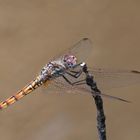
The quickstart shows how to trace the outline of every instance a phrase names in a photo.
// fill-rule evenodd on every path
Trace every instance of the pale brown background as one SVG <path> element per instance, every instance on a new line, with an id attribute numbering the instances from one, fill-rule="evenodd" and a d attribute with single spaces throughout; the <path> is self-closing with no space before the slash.
<path id="1" fill-rule="evenodd" d="M 0 101 L 10 96 L 26 84 L 36 76 L 44 64 L 48 62 L 50 58 L 76 42 L 83 37 L 88 37 L 93 41 L 94 49 L 92 60 L 94 66 L 134 69 L 140 69 L 139 55 L 140 53 L 140 4 L 139 0 L 67 0 L 0 0 L 0 76 Z M 44 94 L 37 90 L 32 94 L 0 113 L 0 139 L 5 140 L 68 140 L 93 140 L 98 139 L 96 127 L 96 109 L 94 103 L 90 97 L 59 94 Z M 120 96 L 131 100 L 134 104 L 125 104 L 105 99 L 104 102 L 105 113 L 107 118 L 107 136 L 109 140 L 136 140 L 140 139 L 140 125 L 139 121 L 140 115 L 139 105 L 140 91 L 139 85 L 138 85 L 125 88 L 115 89 L 108 92 L 110 94 Z"/>

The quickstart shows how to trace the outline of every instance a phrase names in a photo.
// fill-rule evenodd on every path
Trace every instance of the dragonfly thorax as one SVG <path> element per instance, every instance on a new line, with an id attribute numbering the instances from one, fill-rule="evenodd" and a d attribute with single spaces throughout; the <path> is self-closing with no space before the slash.
<path id="1" fill-rule="evenodd" d="M 49 63 L 44 66 L 41 71 L 39 76 L 41 81 L 44 82 L 51 79 L 61 76 L 63 74 L 64 74 L 66 67 L 62 64 L 61 63 L 56 61 L 53 61 Z"/>

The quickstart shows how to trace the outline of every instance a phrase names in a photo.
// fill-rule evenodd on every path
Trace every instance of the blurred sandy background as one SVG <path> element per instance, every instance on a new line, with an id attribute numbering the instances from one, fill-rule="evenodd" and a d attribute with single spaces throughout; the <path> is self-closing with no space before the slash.
<path id="1" fill-rule="evenodd" d="M 0 101 L 10 96 L 25 85 L 37 75 L 42 66 L 46 63 L 55 55 L 84 37 L 88 37 L 93 41 L 94 49 L 92 60 L 94 66 L 130 69 L 140 69 L 139 57 L 140 51 L 140 14 L 140 2 L 136 0 L 80 0 L 0 0 L 0 63 L 1 67 L 0 72 Z M 5 140 L 57 140 L 97 140 L 98 138 L 96 126 L 96 109 L 91 97 L 87 96 L 56 94 L 43 94 L 40 90 L 36 90 L 34 93 L 26 97 L 17 103 L 0 113 L 0 139 Z M 139 85 L 131 86 L 131 87 L 116 89 L 108 91 L 108 94 L 120 96 L 132 101 L 134 104 L 126 104 L 105 99 L 104 104 L 105 112 L 107 119 L 106 123 L 107 127 L 107 134 L 108 140 L 136 140 L 140 139 L 140 125 L 139 121 L 140 115 L 139 105 L 140 91 Z"/>

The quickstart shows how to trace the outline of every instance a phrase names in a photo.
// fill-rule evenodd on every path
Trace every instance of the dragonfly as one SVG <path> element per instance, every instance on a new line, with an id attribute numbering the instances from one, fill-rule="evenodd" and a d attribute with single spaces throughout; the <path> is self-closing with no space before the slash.
<path id="1" fill-rule="evenodd" d="M 20 90 L 14 95 L 5 100 L 0 103 L 0 110 L 1 110 L 8 107 L 27 95 L 33 92 L 34 90 L 43 85 L 49 89 L 49 90 L 53 89 L 54 93 L 56 91 L 68 93 L 74 92 L 75 93 L 80 93 L 86 94 L 91 93 L 91 89 L 86 85 L 86 78 L 84 73 L 83 72 L 83 68 L 86 64 L 88 66 L 89 57 L 88 57 L 93 50 L 92 41 L 88 38 L 83 38 L 65 51 L 54 58 L 42 68 L 40 72 L 36 77 L 34 80 L 33 80 L 23 88 Z M 131 84 L 136 84 L 134 83 L 140 82 L 140 72 L 136 70 L 117 70 L 87 67 L 90 73 L 90 74 L 94 76 L 95 81 L 96 81 L 99 88 L 103 92 L 101 92 L 100 96 L 102 96 L 114 99 L 121 101 L 127 102 L 128 101 L 118 97 L 117 97 L 105 94 L 104 91 L 107 89 L 115 88 L 123 86 L 127 86 Z"/>

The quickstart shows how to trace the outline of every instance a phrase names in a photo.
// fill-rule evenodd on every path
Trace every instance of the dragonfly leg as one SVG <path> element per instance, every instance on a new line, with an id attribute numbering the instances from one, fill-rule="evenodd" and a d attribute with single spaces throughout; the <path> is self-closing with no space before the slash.
<path id="1" fill-rule="evenodd" d="M 81 82 L 82 80 L 81 81 L 78 81 L 79 83 L 76 82 L 76 83 L 74 83 L 74 85 L 85 85 L 86 84 L 86 82 Z M 85 81 L 84 79 L 83 81 Z M 80 83 L 81 82 L 81 83 Z"/>
<path id="2" fill-rule="evenodd" d="M 71 85 L 73 85 L 73 83 L 68 79 L 67 78 L 67 77 L 63 75 L 64 80 Z"/>
<path id="3" fill-rule="evenodd" d="M 83 71 L 81 70 L 79 71 L 74 71 L 66 72 L 67 74 L 75 78 L 81 77 L 79 76 L 81 75 Z M 72 74 L 73 73 L 75 74 Z"/>
<path id="4" fill-rule="evenodd" d="M 73 86 L 74 85 L 79 85 L 86 84 L 86 83 L 85 81 L 84 83 L 85 79 L 74 82 L 71 82 L 67 77 L 63 75 L 64 80 L 69 83 L 69 84 Z"/>

